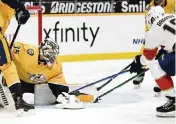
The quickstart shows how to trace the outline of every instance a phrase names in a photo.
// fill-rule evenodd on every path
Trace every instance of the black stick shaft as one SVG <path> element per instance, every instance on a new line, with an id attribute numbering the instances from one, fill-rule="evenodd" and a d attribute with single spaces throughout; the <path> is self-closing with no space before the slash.
<path id="1" fill-rule="evenodd" d="M 116 75 L 110 79 L 105 83 L 99 87 L 98 86 L 97 91 L 101 90 L 101 89 L 111 82 L 111 81 L 117 77 L 119 75 Z M 130 67 L 132 63 L 129 64 L 129 65 L 124 68 L 124 69 L 119 72 L 120 73 L 121 73 Z"/>
<path id="2" fill-rule="evenodd" d="M 15 32 L 14 36 L 10 45 L 10 49 L 11 49 L 14 43 L 18 33 L 21 26 L 22 25 L 18 25 L 18 26 Z"/>
<path id="3" fill-rule="evenodd" d="M 145 70 L 141 73 L 132 77 L 129 79 L 120 84 L 115 87 L 111 89 L 99 96 L 97 97 L 100 98 L 108 94 L 118 88 L 122 86 L 135 78 L 141 75 L 150 69 L 147 69 Z"/>

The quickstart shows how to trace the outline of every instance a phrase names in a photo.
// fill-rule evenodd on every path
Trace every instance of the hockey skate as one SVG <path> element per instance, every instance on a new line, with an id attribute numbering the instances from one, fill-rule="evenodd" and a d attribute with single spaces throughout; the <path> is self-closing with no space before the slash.
<path id="1" fill-rule="evenodd" d="M 68 95 L 70 94 L 64 92 L 58 96 L 57 99 L 57 104 L 53 107 L 61 109 L 83 109 L 84 107 L 83 106 L 83 102 L 82 102 L 73 95 Z"/>
<path id="2" fill-rule="evenodd" d="M 16 97 L 14 94 L 12 95 L 15 103 L 15 107 L 17 111 L 17 116 L 24 116 L 36 114 L 34 112 L 35 107 L 32 105 L 25 102 L 22 98 L 23 97 Z"/>
<path id="3" fill-rule="evenodd" d="M 168 100 L 166 104 L 165 102 L 165 104 L 161 106 L 156 108 L 157 113 L 156 116 L 161 117 L 175 117 L 175 97 L 168 97 L 167 95 Z"/>
<path id="4" fill-rule="evenodd" d="M 155 95 L 153 96 L 158 97 L 161 95 L 161 89 L 157 86 L 156 85 L 153 89 L 153 90 L 155 93 Z"/>
<path id="5" fill-rule="evenodd" d="M 134 80 L 133 79 L 134 89 L 139 89 L 141 86 L 142 81 L 143 83 L 144 77 L 143 75 L 138 77 Z"/>

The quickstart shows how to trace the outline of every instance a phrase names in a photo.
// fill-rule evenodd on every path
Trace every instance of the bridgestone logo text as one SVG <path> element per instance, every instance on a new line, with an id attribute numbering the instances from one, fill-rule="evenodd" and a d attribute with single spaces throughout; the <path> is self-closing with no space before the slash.
<path id="1" fill-rule="evenodd" d="M 94 12 L 101 13 L 105 13 L 109 12 L 109 13 L 113 11 L 115 6 L 114 7 L 115 3 L 113 4 L 112 4 L 109 2 L 81 2 L 81 3 L 79 2 L 75 4 L 76 3 L 64 3 L 56 1 L 54 1 L 54 3 L 53 1 L 51 5 L 51 9 L 50 13 L 71 13 L 75 12 L 80 13 L 89 13 Z"/>

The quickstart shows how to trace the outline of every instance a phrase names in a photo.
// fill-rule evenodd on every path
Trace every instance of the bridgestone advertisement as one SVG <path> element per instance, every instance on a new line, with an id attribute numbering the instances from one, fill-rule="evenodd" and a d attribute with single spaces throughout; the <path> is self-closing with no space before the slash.
<path id="1" fill-rule="evenodd" d="M 68 0 L 70 1 L 64 0 L 24 0 L 24 5 L 27 6 L 33 6 L 38 5 L 42 6 L 43 12 L 45 14 L 62 14 L 81 13 L 127 13 L 144 12 L 145 10 L 146 5 L 149 4 L 150 0 L 91 0 L 93 1 L 87 0 Z"/>

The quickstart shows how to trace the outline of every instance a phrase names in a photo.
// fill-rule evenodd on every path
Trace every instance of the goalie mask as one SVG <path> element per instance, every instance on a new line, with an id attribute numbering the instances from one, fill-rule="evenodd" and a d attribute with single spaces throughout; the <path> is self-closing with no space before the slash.
<path id="1" fill-rule="evenodd" d="M 160 6 L 154 6 L 156 7 L 151 7 L 148 12 L 146 18 L 146 22 L 149 28 L 151 27 L 155 20 L 165 15 L 164 9 Z"/>
<path id="2" fill-rule="evenodd" d="M 59 53 L 59 47 L 57 43 L 53 40 L 49 38 L 48 38 L 44 40 L 41 44 L 39 48 L 39 52 L 41 52 L 39 54 L 50 67 L 53 63 L 54 63 L 56 58 Z"/>

